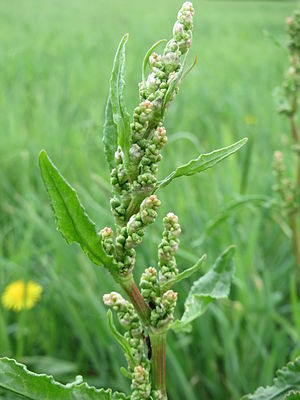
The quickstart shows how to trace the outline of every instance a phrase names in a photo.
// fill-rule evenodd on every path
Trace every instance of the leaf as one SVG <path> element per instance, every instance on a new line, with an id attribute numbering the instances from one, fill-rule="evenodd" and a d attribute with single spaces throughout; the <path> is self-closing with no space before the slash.
<path id="1" fill-rule="evenodd" d="M 161 289 L 163 292 L 169 289 L 174 285 L 183 280 L 189 278 L 189 277 L 200 269 L 205 261 L 208 255 L 204 254 L 197 262 L 196 264 L 180 273 L 176 276 L 165 283 L 161 285 Z"/>
<path id="2" fill-rule="evenodd" d="M 285 400 L 300 400 L 300 392 L 293 392 L 295 391 L 291 392 L 285 397 Z"/>
<path id="3" fill-rule="evenodd" d="M 118 143 L 118 130 L 113 118 L 113 114 L 111 101 L 110 90 L 106 106 L 105 113 L 105 120 L 103 130 L 103 141 L 105 156 L 110 169 L 110 172 L 115 166 L 115 152 L 117 151 Z"/>
<path id="4" fill-rule="evenodd" d="M 249 394 L 243 397 L 242 396 L 242 400 L 267 400 L 300 399 L 299 393 L 294 393 L 292 397 L 292 392 L 300 392 L 300 356 L 295 361 L 289 363 L 284 367 L 276 372 L 276 377 L 273 381 L 273 386 L 261 387 L 256 390 L 254 394 Z"/>
<path id="5" fill-rule="evenodd" d="M 168 104 L 171 100 L 173 94 L 183 75 L 185 66 L 186 64 L 187 58 L 189 51 L 187 51 L 185 55 L 184 59 L 181 66 L 179 70 L 176 74 L 174 79 L 170 82 L 167 92 L 165 96 L 162 108 L 162 116 L 164 115 L 166 108 Z"/>
<path id="6" fill-rule="evenodd" d="M 124 78 L 125 54 L 125 46 L 129 36 L 127 33 L 121 40 L 116 53 L 115 57 L 111 76 L 110 81 L 110 97 L 112 109 L 113 121 L 117 127 L 118 137 L 118 142 L 124 154 L 126 168 L 129 164 L 129 158 L 130 138 L 131 132 L 129 115 L 127 111 L 125 106 L 124 95 L 124 87 L 125 83 Z"/>
<path id="7" fill-rule="evenodd" d="M 149 59 L 151 55 L 155 49 L 157 47 L 162 43 L 167 41 L 166 39 L 162 39 L 153 44 L 147 52 L 144 58 L 142 66 L 142 80 L 145 86 L 145 80 L 146 70 L 148 63 Z"/>
<path id="8" fill-rule="evenodd" d="M 96 231 L 95 226 L 86 213 L 75 191 L 63 177 L 43 149 L 40 154 L 39 162 L 43 180 L 49 196 L 50 200 L 56 219 L 58 229 L 66 240 L 68 244 L 75 242 L 79 243 L 81 247 L 91 260 L 98 265 L 103 265 L 108 268 L 113 266 L 113 259 L 104 252 L 101 243 L 100 238 Z"/>
<path id="9" fill-rule="evenodd" d="M 195 57 L 193 62 L 190 67 L 188 67 L 186 71 L 185 70 L 182 76 L 181 80 L 182 82 L 184 78 L 185 79 L 192 70 L 197 64 L 198 60 L 197 54 L 195 54 Z"/>
<path id="10" fill-rule="evenodd" d="M 128 357 L 134 365 L 134 361 L 130 345 L 123 335 L 119 333 L 114 324 L 113 320 L 113 316 L 111 310 L 108 310 L 107 314 L 108 324 L 110 331 L 115 339 L 119 344 L 122 348 L 124 352 Z"/>
<path id="11" fill-rule="evenodd" d="M 204 171 L 214 166 L 223 160 L 236 152 L 247 142 L 248 138 L 244 138 L 239 141 L 231 145 L 214 151 L 206 154 L 202 154 L 197 158 L 188 162 L 188 163 L 183 165 L 179 167 L 168 176 L 157 184 L 156 190 L 166 186 L 174 179 L 183 176 L 190 176 Z"/>
<path id="12" fill-rule="evenodd" d="M 233 257 L 235 250 L 235 246 L 230 246 L 220 255 L 211 269 L 203 276 L 193 284 L 184 305 L 185 311 L 180 321 L 178 320 L 172 325 L 172 329 L 179 331 L 188 329 L 191 322 L 203 314 L 211 301 L 227 298 L 229 294 L 234 271 Z"/>
<path id="13" fill-rule="evenodd" d="M 0 387 L 33 400 L 49 399 L 58 400 L 130 400 L 125 394 L 119 393 L 112 393 L 111 389 L 97 389 L 88 385 L 87 383 L 82 383 L 81 378 L 70 384 L 64 385 L 54 380 L 52 376 L 48 376 L 44 374 L 37 374 L 30 371 L 23 365 L 14 360 L 5 357 L 0 359 Z"/>

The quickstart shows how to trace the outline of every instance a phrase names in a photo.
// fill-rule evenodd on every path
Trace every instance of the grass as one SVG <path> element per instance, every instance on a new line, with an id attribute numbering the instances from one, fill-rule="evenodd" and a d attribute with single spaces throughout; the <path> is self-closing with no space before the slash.
<path id="1" fill-rule="evenodd" d="M 128 1 L 74 0 L 41 2 L 37 0 L 4 2 L 0 2 L 0 88 L 0 294 L 13 279 L 34 279 L 44 286 L 43 298 L 35 308 L 26 314 L 16 315 L 0 307 L 0 354 L 12 356 L 29 363 L 32 370 L 50 372 L 63 381 L 81 372 L 92 384 L 126 390 L 128 383 L 120 376 L 119 367 L 125 363 L 120 350 L 109 335 L 102 295 L 114 288 L 112 280 L 105 271 L 92 266 L 76 246 L 68 247 L 57 232 L 37 167 L 37 157 L 41 148 L 45 148 L 68 180 L 76 187 L 83 202 L 99 228 L 112 223 L 109 208 L 109 179 L 100 138 L 108 83 L 114 53 L 120 38 L 125 32 L 130 32 L 127 56 L 127 102 L 130 109 L 137 103 L 137 84 L 140 79 L 143 55 L 152 43 L 161 38 L 169 37 L 181 0 Z M 292 315 L 297 315 L 297 297 L 295 293 L 295 267 L 290 245 L 283 226 L 278 226 L 267 198 L 271 197 L 273 180 L 271 169 L 273 151 L 278 147 L 288 148 L 290 139 L 286 121 L 275 113 L 272 91 L 281 81 L 287 62 L 287 52 L 274 42 L 285 43 L 284 19 L 295 8 L 296 2 L 236 2 L 195 1 L 196 14 L 193 53 L 198 52 L 198 66 L 183 83 L 175 102 L 169 109 L 166 123 L 169 141 L 161 168 L 161 178 L 178 165 L 202 152 L 226 145 L 244 136 L 250 137 L 247 147 L 238 155 L 203 175 L 175 182 L 159 194 L 163 204 L 157 221 L 148 233 L 138 253 L 136 275 L 139 276 L 144 267 L 156 263 L 156 247 L 162 227 L 161 220 L 166 211 L 172 210 L 179 216 L 183 231 L 178 262 L 181 269 L 188 267 L 204 252 L 208 253 L 208 266 L 223 249 L 232 243 L 237 245 L 236 276 L 230 300 L 213 306 L 205 316 L 194 324 L 193 331 L 187 336 L 169 334 L 168 338 L 167 375 L 170 400 L 189 399 L 236 399 L 260 385 L 270 383 L 274 370 L 299 353 L 299 331 Z M 190 284 L 184 283 L 179 290 L 181 311 Z"/>

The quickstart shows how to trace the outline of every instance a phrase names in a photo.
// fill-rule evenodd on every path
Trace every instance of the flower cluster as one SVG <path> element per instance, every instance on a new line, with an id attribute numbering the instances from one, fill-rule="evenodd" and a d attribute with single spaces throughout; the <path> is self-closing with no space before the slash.
<path id="1" fill-rule="evenodd" d="M 102 245 L 104 249 L 108 255 L 112 255 L 114 254 L 114 250 L 115 248 L 113 238 L 114 238 L 114 234 L 112 228 L 108 227 L 104 227 L 100 232 L 101 237 L 102 241 Z"/>
<path id="2" fill-rule="evenodd" d="M 157 216 L 157 210 L 160 205 L 160 202 L 156 195 L 152 195 L 143 200 L 140 207 L 140 211 L 136 214 L 132 215 L 126 226 L 121 228 L 120 232 L 116 239 L 115 250 L 115 257 L 118 264 L 118 270 L 122 275 L 126 275 L 133 269 L 135 260 L 135 247 L 141 243 L 146 227 L 152 223 L 153 223 Z"/>
<path id="3" fill-rule="evenodd" d="M 176 265 L 175 254 L 178 248 L 179 242 L 179 236 L 181 231 L 177 216 L 169 212 L 163 221 L 164 223 L 163 239 L 158 248 L 159 264 L 159 275 L 157 274 L 157 270 L 152 267 L 147 268 L 142 275 L 140 283 L 142 294 L 150 306 L 151 310 L 151 315 L 150 317 L 151 325 L 160 328 L 167 326 L 173 319 L 173 314 L 177 300 L 177 293 L 172 290 L 163 291 L 163 285 L 178 275 L 178 270 Z"/>
<path id="4" fill-rule="evenodd" d="M 159 246 L 158 254 L 159 258 L 159 267 L 160 271 L 159 275 L 160 281 L 164 282 L 169 280 L 173 278 L 178 274 L 178 270 L 176 264 L 175 253 L 177 252 L 179 243 L 179 236 L 181 232 L 180 226 L 178 222 L 178 217 L 172 213 L 168 213 L 164 220 L 163 220 L 165 228 L 163 232 L 163 238 Z"/>
<path id="5" fill-rule="evenodd" d="M 193 18 L 194 12 L 192 3 L 186 1 L 179 12 L 178 17 L 173 29 L 173 37 L 167 44 L 162 55 L 153 52 L 150 56 L 148 61 L 151 71 L 148 77 L 139 84 L 139 90 L 141 102 L 134 110 L 131 126 L 131 141 L 129 153 L 129 165 L 127 170 L 124 164 L 124 156 L 120 148 L 116 151 L 115 160 L 116 166 L 111 173 L 111 182 L 113 189 L 113 197 L 111 201 L 111 208 L 118 225 L 123 226 L 136 211 L 136 207 L 130 208 L 132 201 L 138 196 L 141 201 L 152 193 L 156 182 L 156 174 L 161 157 L 161 151 L 167 140 L 166 131 L 163 125 L 164 113 L 166 107 L 165 103 L 171 101 L 177 92 L 180 81 L 180 72 L 182 65 L 181 56 L 185 54 L 191 45 L 192 39 Z"/>
<path id="6" fill-rule="evenodd" d="M 110 294 L 106 294 L 102 297 L 105 305 L 111 307 L 117 313 L 120 323 L 124 327 L 126 331 L 124 335 L 130 346 L 133 358 L 133 361 L 127 357 L 130 372 L 133 373 L 135 368 L 139 366 L 144 366 L 142 367 L 149 371 L 149 361 L 145 349 L 145 343 L 143 333 L 143 328 L 141 323 L 134 309 L 132 304 L 125 300 L 119 293 L 115 292 L 111 292 Z"/>
<path id="7" fill-rule="evenodd" d="M 158 390 L 154 383 L 150 381 L 150 363 L 153 335 L 164 335 L 173 319 L 173 315 L 177 300 L 177 293 L 170 289 L 171 284 L 178 273 L 175 256 L 179 243 L 180 228 L 177 216 L 170 212 L 164 219 L 164 228 L 162 240 L 158 248 L 158 268 L 150 267 L 145 270 L 140 279 L 141 294 L 138 290 L 130 293 L 128 285 L 135 262 L 136 254 L 135 248 L 141 243 L 147 226 L 155 221 L 160 202 L 154 192 L 158 165 L 162 158 L 161 152 L 167 141 L 166 129 L 163 125 L 165 111 L 177 93 L 185 64 L 182 56 L 187 53 L 192 41 L 193 16 L 194 12 L 192 3 L 186 1 L 179 12 L 173 30 L 173 37 L 166 45 L 162 53 L 147 54 L 146 61 L 150 69 L 148 77 L 143 76 L 143 80 L 139 85 L 140 103 L 134 110 L 132 123 L 130 125 L 130 135 L 129 159 L 123 153 L 120 147 L 116 150 L 114 167 L 111 172 L 111 182 L 113 194 L 110 204 L 115 219 L 116 231 L 115 239 L 111 228 L 104 228 L 100 233 L 102 247 L 107 254 L 113 256 L 117 279 L 133 303 L 143 306 L 142 312 L 136 307 L 138 315 L 131 304 L 125 300 L 119 293 L 113 292 L 104 296 L 104 303 L 116 311 L 121 324 L 125 329 L 124 336 L 132 352 L 127 352 L 128 370 L 132 380 L 131 389 L 132 389 L 131 400 L 165 399 L 165 395 Z M 146 339 L 141 321 L 150 335 Z M 135 298 L 138 292 L 140 297 Z M 155 354 L 155 344 L 153 350 Z"/>
<path id="8" fill-rule="evenodd" d="M 146 400 L 150 399 L 151 387 L 150 381 L 149 378 L 149 371 L 139 364 L 134 370 L 133 375 L 132 383 L 131 386 L 132 392 L 131 396 L 131 400 Z"/>
<path id="9" fill-rule="evenodd" d="M 276 183 L 272 189 L 279 195 L 281 201 L 281 205 L 283 212 L 289 216 L 290 215 L 297 211 L 296 192 L 295 186 L 290 179 L 285 176 L 285 166 L 283 160 L 282 153 L 279 151 L 274 152 L 273 171 L 276 181 Z"/>
<path id="10" fill-rule="evenodd" d="M 290 65 L 285 75 L 285 78 L 282 86 L 279 90 L 277 98 L 278 106 L 278 111 L 291 117 L 293 117 L 296 113 L 298 105 L 297 97 L 300 89 L 300 12 L 299 10 L 295 12 L 294 17 L 287 17 L 287 24 L 289 39 L 288 45 L 290 56 Z"/>

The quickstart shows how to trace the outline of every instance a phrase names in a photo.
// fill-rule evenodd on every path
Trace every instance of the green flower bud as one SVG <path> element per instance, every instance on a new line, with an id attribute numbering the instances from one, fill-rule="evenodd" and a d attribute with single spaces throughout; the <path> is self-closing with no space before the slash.
<path id="1" fill-rule="evenodd" d="M 273 189 L 278 195 L 280 200 L 280 204 L 282 212 L 287 216 L 289 216 L 297 211 L 297 191 L 295 186 L 289 178 L 285 176 L 285 171 L 286 169 L 283 160 L 282 153 L 279 151 L 274 152 L 273 171 L 276 181 L 276 185 L 274 185 Z"/>
<path id="2" fill-rule="evenodd" d="M 149 303 L 151 302 L 155 302 L 155 300 L 159 291 L 158 283 L 157 278 L 157 272 L 155 268 L 152 267 L 148 267 L 143 273 L 140 280 L 141 293 L 145 300 Z"/>
<path id="3" fill-rule="evenodd" d="M 108 227 L 104 227 L 100 232 L 101 237 L 102 239 L 102 243 L 103 247 L 107 254 L 112 255 L 114 252 L 114 245 L 113 240 L 114 234 L 112 228 Z"/>
<path id="4" fill-rule="evenodd" d="M 151 386 L 149 378 L 149 371 L 142 366 L 143 365 L 138 365 L 138 366 L 134 368 L 132 384 L 131 387 L 132 391 L 131 400 L 145 400 L 149 399 L 151 390 Z"/>

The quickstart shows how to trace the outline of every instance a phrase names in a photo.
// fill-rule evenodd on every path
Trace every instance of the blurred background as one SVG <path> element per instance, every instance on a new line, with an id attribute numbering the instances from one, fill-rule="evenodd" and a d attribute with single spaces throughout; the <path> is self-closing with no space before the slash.
<path id="1" fill-rule="evenodd" d="M 138 102 L 137 84 L 141 78 L 141 65 L 145 53 L 156 40 L 170 37 L 181 0 L 120 0 L 0 1 L 0 297 L 11 282 L 32 280 L 43 288 L 42 296 L 32 309 L 15 312 L 0 304 L 0 354 L 16 358 L 37 372 L 51 373 L 62 383 L 80 374 L 92 384 L 127 391 L 130 383 L 118 371 L 126 362 L 120 349 L 109 334 L 102 295 L 116 288 L 105 269 L 93 266 L 76 245 L 68 246 L 57 231 L 38 168 L 37 160 L 40 149 L 45 148 L 62 173 L 77 190 L 83 203 L 99 228 L 111 225 L 109 176 L 101 141 L 104 108 L 114 53 L 122 34 L 129 32 L 126 69 L 126 100 L 130 111 Z M 169 139 L 160 170 L 160 177 L 197 155 L 232 143 L 247 135 L 250 141 L 243 150 L 217 167 L 200 175 L 176 181 L 159 193 L 162 204 L 157 222 L 147 231 L 143 244 L 139 249 L 135 274 L 138 279 L 145 267 L 156 264 L 157 247 L 162 229 L 162 217 L 168 211 L 174 211 L 179 217 L 183 233 L 177 262 L 181 270 L 192 265 L 205 251 L 208 255 L 207 269 L 222 250 L 232 243 L 236 245 L 236 274 L 230 299 L 210 307 L 210 312 L 193 324 L 193 331 L 187 335 L 168 334 L 167 379 L 170 400 L 235 399 L 261 385 L 269 384 L 276 369 L 300 352 L 299 341 L 300 331 L 295 284 L 296 272 L 288 231 L 284 221 L 279 221 L 270 205 L 274 180 L 272 173 L 272 153 L 278 148 L 289 151 L 291 142 L 287 119 L 277 114 L 272 95 L 274 88 L 281 84 L 287 64 L 285 18 L 292 13 L 298 3 L 287 1 L 195 1 L 195 28 L 190 60 L 198 53 L 198 64 L 181 86 L 179 94 L 167 113 L 166 126 Z M 191 282 L 180 285 L 178 315 L 183 311 L 183 304 Z M 15 399 L 19 397 L 0 392 L 0 399 Z M 292 171 L 296 159 L 288 157 L 288 164 Z"/>

